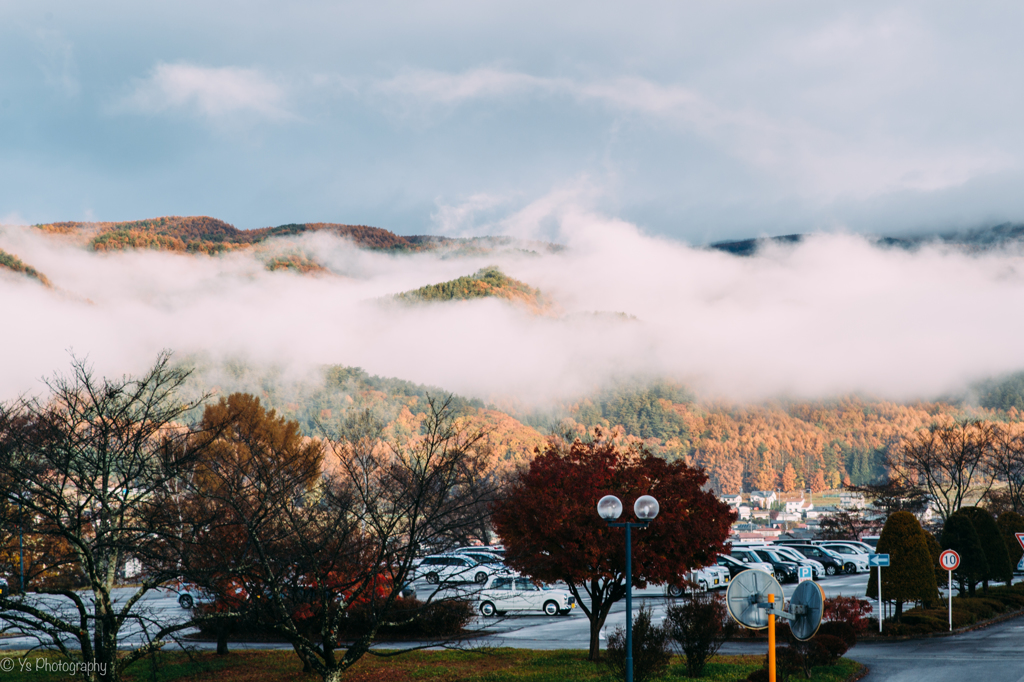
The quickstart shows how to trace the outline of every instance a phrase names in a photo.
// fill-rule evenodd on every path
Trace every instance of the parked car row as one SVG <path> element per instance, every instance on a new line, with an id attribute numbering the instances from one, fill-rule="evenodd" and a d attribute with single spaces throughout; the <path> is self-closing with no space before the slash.
<path id="1" fill-rule="evenodd" d="M 422 558 L 415 567 L 412 580 L 424 580 L 430 584 L 443 585 L 471 582 L 483 586 L 493 575 L 508 574 L 513 571 L 504 565 L 503 548 L 498 547 L 466 547 L 443 553 L 430 555 Z"/>
<path id="2" fill-rule="evenodd" d="M 869 556 L 875 551 L 869 544 L 853 541 L 779 541 L 775 543 L 742 544 L 736 543 L 730 548 L 730 556 L 752 568 L 766 569 L 758 563 L 770 565 L 775 577 L 782 582 L 796 582 L 799 578 L 799 568 L 806 567 L 811 568 L 811 577 L 816 580 L 826 576 L 864 572 L 868 570 Z"/>
<path id="3" fill-rule="evenodd" d="M 481 615 L 487 617 L 512 613 L 533 613 L 551 616 L 568 615 L 576 606 L 575 597 L 567 590 L 534 583 L 531 579 L 522 576 L 504 564 L 504 549 L 500 546 L 483 547 L 463 547 L 448 552 L 426 556 L 418 562 L 413 575 L 413 580 L 424 580 L 455 596 L 474 600 Z"/>

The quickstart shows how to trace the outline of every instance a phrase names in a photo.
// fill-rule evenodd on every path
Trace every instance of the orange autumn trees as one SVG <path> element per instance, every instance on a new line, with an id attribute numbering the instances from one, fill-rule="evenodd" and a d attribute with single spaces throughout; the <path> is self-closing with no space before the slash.
<path id="1" fill-rule="evenodd" d="M 368 411 L 350 416 L 328 445 L 302 438 L 297 424 L 264 409 L 255 396 L 235 394 L 207 408 L 195 438 L 208 454 L 189 480 L 190 517 L 202 520 L 182 542 L 194 578 L 211 587 L 241 583 L 249 602 L 220 616 L 248 615 L 262 628 L 289 642 L 307 669 L 329 682 L 336 681 L 372 647 L 380 629 L 392 620 L 397 604 L 421 548 L 445 543 L 479 524 L 479 512 L 493 500 L 493 480 L 480 472 L 482 433 L 469 429 L 450 399 L 427 398 L 427 414 L 405 438 L 388 440 L 383 425 Z M 358 622 L 348 617 L 355 606 L 359 608 Z"/>

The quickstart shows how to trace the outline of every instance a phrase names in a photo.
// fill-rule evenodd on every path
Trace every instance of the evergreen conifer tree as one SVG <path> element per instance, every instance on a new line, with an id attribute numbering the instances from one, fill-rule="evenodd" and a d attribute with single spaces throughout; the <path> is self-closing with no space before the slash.
<path id="1" fill-rule="evenodd" d="M 937 598 L 938 593 L 933 564 L 925 533 L 914 515 L 909 512 L 895 512 L 888 517 L 881 533 L 877 547 L 877 553 L 890 555 L 890 566 L 882 569 L 882 600 L 894 600 L 896 604 L 895 620 L 900 621 L 904 602 L 912 601 L 930 601 Z M 877 570 L 870 573 L 866 596 L 878 596 Z"/>
<path id="2" fill-rule="evenodd" d="M 1024 555 L 1024 550 L 1016 537 L 1016 533 L 1024 532 L 1024 516 L 1012 511 L 1007 511 L 999 515 L 997 522 L 1004 539 L 1008 552 L 1008 558 L 1012 572 L 1019 563 Z"/>
<path id="3" fill-rule="evenodd" d="M 983 588 L 987 593 L 989 580 L 1004 582 L 1008 584 L 1012 581 L 1012 570 L 1006 544 L 998 526 L 991 513 L 984 509 L 977 507 L 963 507 L 960 511 L 971 519 L 980 542 L 989 568 L 982 578 Z"/>
<path id="4" fill-rule="evenodd" d="M 954 578 L 958 581 L 960 596 L 975 596 L 975 586 L 988 572 L 987 560 L 976 530 L 969 515 L 958 512 L 947 517 L 940 541 L 943 549 L 952 549 L 960 555 L 959 567 L 954 573 Z"/>

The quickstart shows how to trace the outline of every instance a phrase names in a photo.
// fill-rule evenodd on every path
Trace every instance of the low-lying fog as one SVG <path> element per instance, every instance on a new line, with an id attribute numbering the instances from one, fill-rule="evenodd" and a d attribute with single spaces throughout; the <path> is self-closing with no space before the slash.
<path id="1" fill-rule="evenodd" d="M 160 349 L 275 364 L 300 377 L 323 363 L 360 366 L 369 372 L 429 384 L 483 399 L 511 398 L 539 406 L 632 375 L 656 375 L 681 381 L 705 395 L 747 400 L 772 396 L 821 397 L 856 392 L 897 399 L 927 398 L 960 390 L 972 381 L 1024 368 L 1024 261 L 1019 251 L 970 255 L 944 247 L 927 247 L 913 252 L 879 248 L 858 235 L 818 235 L 797 246 L 771 247 L 748 259 L 645 235 L 634 226 L 582 211 L 569 211 L 562 215 L 557 240 L 568 248 L 555 254 L 443 258 L 435 253 L 396 256 L 360 250 L 333 236 L 318 233 L 276 248 L 300 248 L 337 274 L 318 277 L 266 271 L 252 251 L 213 258 L 150 251 L 100 254 L 16 226 L 0 227 L 0 246 L 51 278 L 53 289 L 5 271 L 0 277 L 3 323 L 0 399 L 42 389 L 38 379 L 68 367 L 68 350 L 89 358 L 100 374 L 144 372 Z M 472 273 L 489 264 L 555 298 L 565 317 L 539 317 L 495 299 L 415 306 L 380 305 L 380 297 Z M 636 318 L 577 313 L 620 312 Z"/>

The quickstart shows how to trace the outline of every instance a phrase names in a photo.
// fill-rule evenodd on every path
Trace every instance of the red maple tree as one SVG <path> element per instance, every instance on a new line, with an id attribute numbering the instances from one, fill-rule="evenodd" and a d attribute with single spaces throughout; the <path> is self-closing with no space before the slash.
<path id="1" fill-rule="evenodd" d="M 660 515 L 645 529 L 633 532 L 633 583 L 636 587 L 678 581 L 689 569 L 710 564 L 722 549 L 735 513 L 703 487 L 708 480 L 704 471 L 679 461 L 673 463 L 634 447 L 623 450 L 610 443 L 576 441 L 566 451 L 551 447 L 534 459 L 529 468 L 511 483 L 508 493 L 494 508 L 493 523 L 506 548 L 506 562 L 515 569 L 542 582 L 564 581 L 590 621 L 590 661 L 599 657 L 599 635 L 613 604 L 625 597 L 625 546 L 623 529 L 610 527 L 596 512 L 597 501 L 606 494 L 618 495 L 626 508 L 622 520 L 633 520 L 631 506 L 637 497 L 650 493 L 660 502 Z"/>

